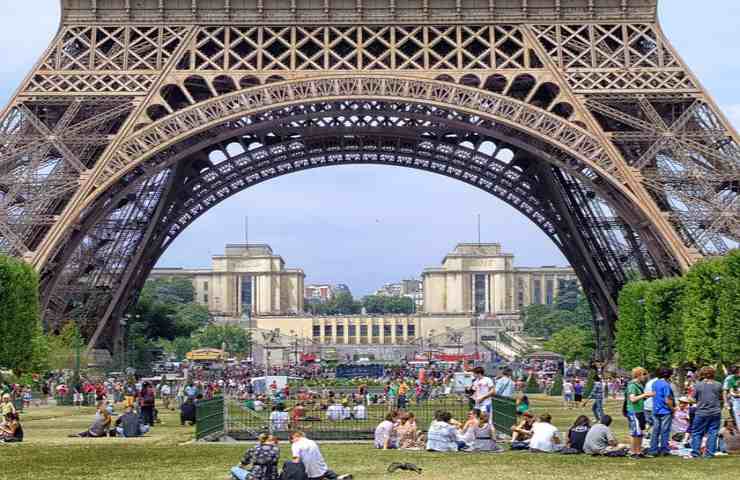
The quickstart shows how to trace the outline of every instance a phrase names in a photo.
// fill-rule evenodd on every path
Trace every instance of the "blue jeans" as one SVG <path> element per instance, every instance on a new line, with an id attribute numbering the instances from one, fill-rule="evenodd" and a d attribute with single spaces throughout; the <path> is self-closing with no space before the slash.
<path id="1" fill-rule="evenodd" d="M 230 473 L 235 480 L 250 480 L 253 476 L 250 470 L 245 469 L 240 466 L 236 466 L 231 469 Z"/>
<path id="2" fill-rule="evenodd" d="M 604 414 L 603 404 L 603 400 L 601 399 L 595 399 L 592 406 L 592 410 L 597 422 L 600 422 L 601 418 Z"/>
<path id="3" fill-rule="evenodd" d="M 650 454 L 655 455 L 662 453 L 670 454 L 669 443 L 669 439 L 671 431 L 672 420 L 672 416 L 671 412 L 666 414 L 653 414 L 653 428 L 649 452 Z"/>
<path id="4" fill-rule="evenodd" d="M 691 446 L 692 450 L 691 454 L 694 458 L 701 456 L 700 452 L 701 444 L 704 435 L 707 434 L 707 448 L 706 457 L 713 457 L 716 451 L 717 445 L 717 437 L 721 422 L 721 415 L 701 416 L 696 414 L 691 427 Z"/>

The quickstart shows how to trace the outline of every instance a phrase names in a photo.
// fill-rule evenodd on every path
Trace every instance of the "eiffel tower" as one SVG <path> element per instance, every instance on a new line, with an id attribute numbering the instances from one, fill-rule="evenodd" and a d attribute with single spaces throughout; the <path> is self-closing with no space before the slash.
<path id="1" fill-rule="evenodd" d="M 597 314 L 597 327 L 609 345 L 617 316 L 616 295 L 631 274 L 651 278 L 680 274 L 703 256 L 721 254 L 740 239 L 738 135 L 666 38 L 657 20 L 656 0 L 62 0 L 62 23 L 56 36 L 0 116 L 0 252 L 25 259 L 39 271 L 45 326 L 52 331 L 71 318 L 79 322 L 90 345 L 115 348 L 123 312 L 132 305 L 158 258 L 184 229 L 218 203 L 251 186 L 291 172 L 332 165 L 357 164 L 397 165 L 446 175 L 487 191 L 518 210 L 548 235 L 574 267 Z"/>

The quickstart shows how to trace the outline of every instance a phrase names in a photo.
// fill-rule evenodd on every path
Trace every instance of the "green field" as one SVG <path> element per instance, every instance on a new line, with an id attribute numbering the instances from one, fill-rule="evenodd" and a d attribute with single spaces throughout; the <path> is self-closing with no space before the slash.
<path id="1" fill-rule="evenodd" d="M 89 408 L 61 407 L 42 407 L 29 410 L 23 416 L 26 439 L 24 444 L 0 444 L 0 479 L 103 479 L 144 478 L 148 480 L 206 480 L 227 478 L 228 468 L 237 463 L 245 448 L 244 444 L 201 444 L 192 442 L 193 428 L 180 426 L 175 413 L 162 413 L 163 423 L 143 439 L 87 439 L 67 438 L 68 434 L 85 430 L 92 418 L 93 410 Z M 353 473 L 356 479 L 414 478 L 435 480 L 492 478 L 525 480 L 552 479 L 670 479 L 674 480 L 719 479 L 736 479 L 740 470 L 740 457 L 719 457 L 712 460 L 686 461 L 676 457 L 647 460 L 614 459 L 509 452 L 501 454 L 475 454 L 467 453 L 439 454 L 372 450 L 368 443 L 356 444 L 324 444 L 322 450 L 330 466 L 340 473 Z M 590 414 L 590 409 L 566 410 L 561 407 L 559 399 L 531 395 L 534 412 L 550 412 L 562 430 L 580 413 Z M 385 473 L 388 464 L 394 461 L 410 461 L 424 468 L 423 476 L 402 472 L 390 475 Z M 626 424 L 619 414 L 619 402 L 609 402 L 606 411 L 615 417 L 615 430 L 622 441 L 626 441 Z M 281 448 L 285 457 L 289 454 L 288 443 L 282 442 Z"/>

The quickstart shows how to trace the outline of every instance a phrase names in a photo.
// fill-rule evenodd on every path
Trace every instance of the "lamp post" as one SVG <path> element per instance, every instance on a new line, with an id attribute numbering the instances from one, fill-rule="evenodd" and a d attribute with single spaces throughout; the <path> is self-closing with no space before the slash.
<path id="1" fill-rule="evenodd" d="M 80 383 L 81 349 L 83 344 L 79 328 L 76 322 L 75 324 L 74 339 L 75 357 L 74 380 L 74 384 L 77 385 Z"/>

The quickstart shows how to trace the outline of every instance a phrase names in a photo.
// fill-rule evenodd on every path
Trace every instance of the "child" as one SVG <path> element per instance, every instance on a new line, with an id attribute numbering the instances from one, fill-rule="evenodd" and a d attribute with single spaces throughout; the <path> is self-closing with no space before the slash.
<path id="1" fill-rule="evenodd" d="M 521 392 L 517 395 L 516 404 L 516 415 L 519 419 L 523 414 L 529 410 L 529 401 L 528 396 Z"/>
<path id="2" fill-rule="evenodd" d="M 239 465 L 231 469 L 231 479 L 238 480 L 276 480 L 278 477 L 278 468 L 279 450 L 277 437 L 262 434 L 258 438 L 258 445 L 248 450 Z"/>

